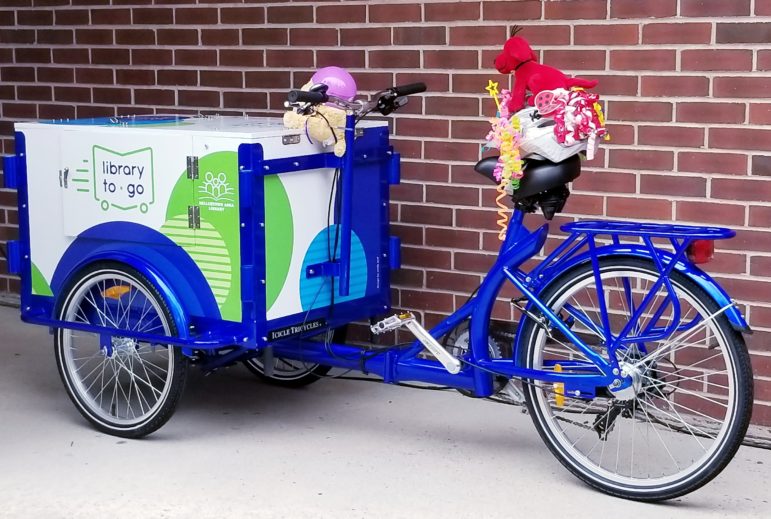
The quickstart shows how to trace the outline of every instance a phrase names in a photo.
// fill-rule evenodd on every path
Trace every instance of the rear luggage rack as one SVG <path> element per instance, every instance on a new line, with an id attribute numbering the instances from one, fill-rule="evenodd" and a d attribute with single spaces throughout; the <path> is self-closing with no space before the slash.
<path id="1" fill-rule="evenodd" d="M 698 239 L 726 239 L 735 236 L 735 231 L 725 228 L 701 226 L 692 226 L 673 224 L 662 224 L 614 221 L 580 221 L 562 225 L 560 230 L 571 233 L 599 235 L 606 234 L 655 237 Z"/>

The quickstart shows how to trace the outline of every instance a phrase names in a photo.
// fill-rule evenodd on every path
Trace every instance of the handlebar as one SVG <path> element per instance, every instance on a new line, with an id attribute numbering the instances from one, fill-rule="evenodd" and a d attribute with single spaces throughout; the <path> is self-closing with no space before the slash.
<path id="1" fill-rule="evenodd" d="M 309 91 L 299 90 L 292 90 L 288 93 L 286 106 L 295 108 L 303 113 L 308 113 L 314 104 L 331 103 L 343 109 L 352 111 L 360 119 L 372 111 L 377 111 L 383 115 L 387 115 L 407 103 L 407 96 L 427 91 L 425 83 L 420 82 L 389 88 L 374 94 L 370 101 L 341 99 L 327 94 L 325 89 L 314 90 L 315 86 Z"/>
<path id="2" fill-rule="evenodd" d="M 330 100 L 326 92 L 318 91 L 291 90 L 288 94 L 287 99 L 290 103 L 300 103 L 298 102 L 317 104 L 324 103 Z"/>
<path id="3" fill-rule="evenodd" d="M 424 82 L 419 82 L 406 85 L 393 87 L 391 90 L 398 96 L 406 96 L 414 94 L 419 93 L 425 92 L 427 88 Z"/>

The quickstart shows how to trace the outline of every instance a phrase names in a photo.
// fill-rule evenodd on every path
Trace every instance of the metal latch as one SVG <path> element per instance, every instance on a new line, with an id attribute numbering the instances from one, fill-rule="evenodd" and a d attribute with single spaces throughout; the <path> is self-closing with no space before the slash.
<path id="1" fill-rule="evenodd" d="M 285 145 L 299 144 L 301 141 L 301 135 L 299 134 L 292 134 L 290 135 L 286 135 L 282 136 L 282 144 Z"/>
<path id="2" fill-rule="evenodd" d="M 188 224 L 189 228 L 194 229 L 198 229 L 201 227 L 200 222 L 200 206 L 188 206 Z"/>
<path id="3" fill-rule="evenodd" d="M 187 156 L 187 178 L 194 180 L 199 178 L 199 158 L 196 156 Z"/>
<path id="4" fill-rule="evenodd" d="M 68 187 L 69 168 L 64 168 L 64 170 L 59 170 L 59 181 L 60 187 L 67 189 Z"/>

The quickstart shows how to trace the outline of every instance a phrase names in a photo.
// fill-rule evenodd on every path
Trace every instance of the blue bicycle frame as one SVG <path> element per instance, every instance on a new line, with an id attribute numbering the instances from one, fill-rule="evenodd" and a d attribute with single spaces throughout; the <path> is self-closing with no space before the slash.
<path id="1" fill-rule="evenodd" d="M 607 221 L 573 223 L 562 226 L 562 230 L 570 233 L 567 239 L 529 273 L 519 269 L 525 261 L 537 255 L 545 243 L 549 230 L 548 223 L 531 232 L 523 225 L 524 213 L 515 208 L 497 258 L 474 297 L 430 331 L 432 336 L 439 339 L 470 318 L 470 346 L 459 373 L 451 374 L 437 361 L 420 357 L 423 346 L 417 341 L 407 346 L 375 350 L 342 344 L 316 342 L 304 339 L 290 339 L 273 344 L 274 356 L 375 374 L 383 378 L 384 382 L 419 381 L 472 391 L 475 396 L 484 397 L 494 394 L 494 377 L 499 376 L 563 384 L 571 396 L 593 398 L 598 388 L 611 386 L 622 389 L 632 382 L 621 376 L 616 351 L 634 344 L 644 354 L 646 342 L 664 339 L 676 331 L 683 332 L 699 324 L 698 317 L 685 324 L 673 324 L 663 327 L 654 325 L 670 304 L 674 316 L 673 323 L 679 323 L 680 310 L 669 275 L 675 270 L 692 279 L 712 296 L 736 329 L 748 331 L 747 323 L 723 289 L 707 275 L 686 259 L 686 250 L 691 241 L 731 238 L 735 232 L 725 228 Z M 491 358 L 488 345 L 489 327 L 493 306 L 504 282 L 512 283 L 528 302 L 526 314 L 539 317 L 540 326 L 558 330 L 588 361 L 560 361 L 568 372 L 557 372 L 547 360 L 545 369 L 534 369 L 523 366 L 518 353 L 524 346 L 520 327 L 517 333 L 511 358 Z M 623 330 L 615 337 L 610 331 L 609 313 L 602 288 L 600 260 L 607 257 L 637 257 L 651 260 L 661 275 L 636 307 L 632 300 L 632 288 L 627 284 L 624 288 L 632 315 Z M 591 262 L 597 289 L 601 325 L 595 324 L 569 305 L 564 306 L 568 319 L 557 316 L 537 296 L 551 282 L 570 269 Z M 351 157 L 354 144 L 354 118 L 348 116 L 346 132 L 347 154 L 342 158 L 340 292 L 347 290 L 351 213 L 347 186 L 351 176 Z M 580 321 L 598 336 L 609 353 L 606 357 L 600 355 L 571 330 L 570 319 Z M 645 312 L 653 317 L 643 330 L 634 329 Z M 656 246 L 653 238 L 668 239 L 672 252 Z M 653 297 L 663 288 L 669 296 L 654 307 Z M 611 243 L 605 246 L 598 243 L 599 236 L 607 236 Z M 639 243 L 623 243 L 621 237 L 633 239 Z"/>

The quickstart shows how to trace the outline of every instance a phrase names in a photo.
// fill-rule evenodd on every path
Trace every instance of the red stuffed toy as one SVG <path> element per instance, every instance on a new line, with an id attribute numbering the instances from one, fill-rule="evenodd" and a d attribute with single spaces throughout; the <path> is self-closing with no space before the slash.
<path id="1" fill-rule="evenodd" d="M 522 28 L 517 26 L 512 29 L 511 36 L 504 45 L 503 51 L 495 58 L 495 68 L 503 74 L 515 73 L 515 82 L 508 105 L 510 112 L 515 113 L 524 107 L 526 90 L 530 91 L 533 95 L 529 100 L 529 105 L 533 106 L 535 96 L 542 91 L 563 88 L 570 91 L 571 87 L 592 88 L 597 85 L 597 81 L 567 76 L 558 69 L 545 65 L 537 63 L 537 57 L 525 39 L 516 35 Z"/>

